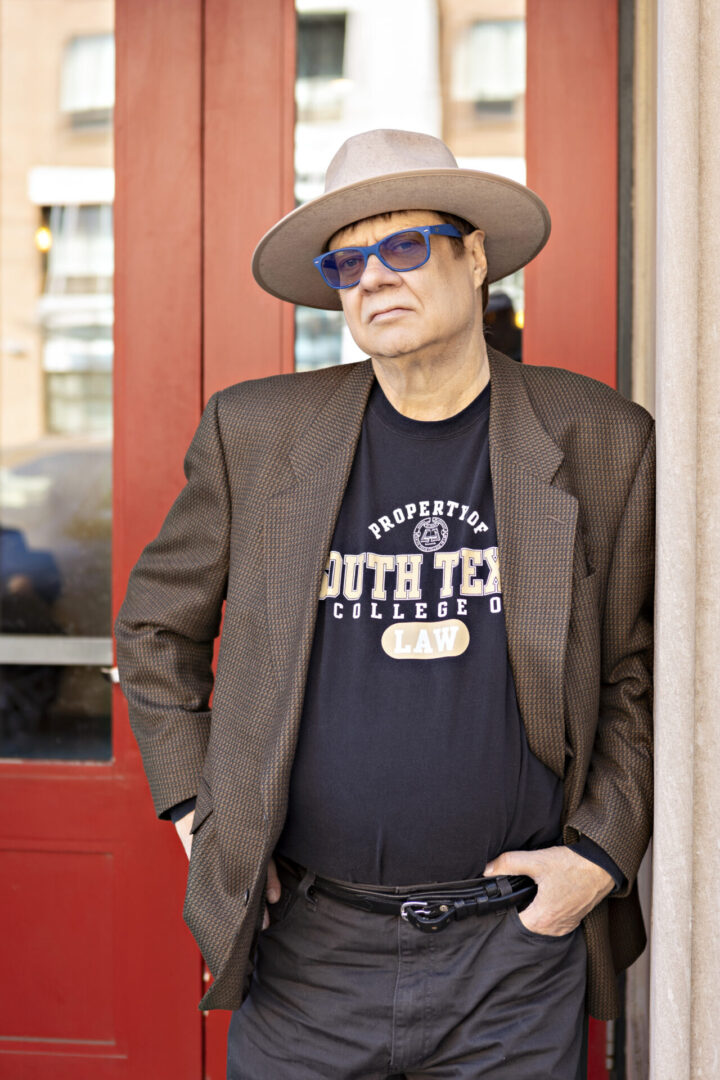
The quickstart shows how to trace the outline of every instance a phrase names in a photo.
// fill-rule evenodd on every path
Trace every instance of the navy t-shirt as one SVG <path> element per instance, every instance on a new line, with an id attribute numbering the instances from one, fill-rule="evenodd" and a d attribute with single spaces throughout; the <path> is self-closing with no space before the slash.
<path id="1" fill-rule="evenodd" d="M 439 421 L 416 421 L 397 412 L 374 382 L 323 581 L 284 830 L 275 849 L 322 875 L 355 882 L 400 885 L 480 877 L 487 862 L 505 850 L 537 848 L 560 842 L 562 782 L 529 751 L 508 658 L 488 445 L 490 385 L 459 414 Z"/>

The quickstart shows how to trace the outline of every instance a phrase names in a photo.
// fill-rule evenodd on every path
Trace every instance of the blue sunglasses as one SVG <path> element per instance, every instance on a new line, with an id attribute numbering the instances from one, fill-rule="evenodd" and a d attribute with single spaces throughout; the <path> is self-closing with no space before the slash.
<path id="1" fill-rule="evenodd" d="M 374 254 L 387 268 L 396 271 L 407 271 L 418 268 L 428 260 L 430 255 L 430 235 L 442 235 L 458 237 L 463 235 L 451 224 L 442 224 L 402 230 L 389 235 L 372 245 L 347 247 L 333 250 L 314 258 L 313 262 L 328 285 L 335 289 L 350 288 L 358 283 L 364 271 L 369 256 Z"/>

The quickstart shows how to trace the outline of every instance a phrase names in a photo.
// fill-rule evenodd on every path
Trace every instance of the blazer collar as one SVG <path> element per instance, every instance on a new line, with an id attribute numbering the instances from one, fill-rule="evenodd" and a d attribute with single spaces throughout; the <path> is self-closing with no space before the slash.
<path id="1" fill-rule="evenodd" d="M 489 432 L 490 443 L 496 453 L 513 462 L 517 467 L 534 475 L 540 480 L 549 483 L 553 478 L 563 459 L 563 452 L 551 438 L 541 424 L 529 398 L 521 365 L 489 346 L 487 350 L 490 369 L 491 393 Z"/>
<path id="2" fill-rule="evenodd" d="M 525 374 L 517 363 L 489 348 L 491 376 L 490 458 L 509 658 L 514 677 L 517 699 L 532 752 L 559 776 L 563 775 L 565 762 L 564 709 L 565 656 L 572 597 L 572 572 L 578 505 L 576 498 L 553 481 L 564 456 L 542 425 L 527 394 Z"/>
<path id="3" fill-rule="evenodd" d="M 489 436 L 495 452 L 547 483 L 552 480 L 563 459 L 563 452 L 543 428 L 529 399 L 520 365 L 488 346 L 491 389 Z M 331 460 L 354 454 L 374 374 L 371 361 L 366 360 L 347 366 L 347 373 L 308 427 L 304 429 L 289 454 L 294 474 L 300 481 L 327 467 Z"/>
<path id="4" fill-rule="evenodd" d="M 367 401 L 374 377 L 371 360 L 367 360 L 346 366 L 343 372 L 344 377 L 311 423 L 306 427 L 290 450 L 289 455 L 293 471 L 298 480 L 304 481 L 339 459 L 347 466 L 351 462 L 359 436 Z M 346 470 L 340 469 L 340 475 L 345 474 Z"/>

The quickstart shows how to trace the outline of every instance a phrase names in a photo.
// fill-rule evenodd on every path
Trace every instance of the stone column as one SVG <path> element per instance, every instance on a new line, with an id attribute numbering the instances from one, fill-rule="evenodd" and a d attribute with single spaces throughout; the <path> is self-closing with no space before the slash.
<path id="1" fill-rule="evenodd" d="M 632 348 L 632 397 L 654 414 L 655 410 L 656 312 L 655 293 L 656 238 L 657 84 L 657 0 L 634 0 L 635 31 L 634 40 L 633 109 L 633 321 Z M 649 1008 L 651 943 L 626 975 L 626 1012 L 625 1065 L 627 1080 L 649 1080 Z M 652 844 L 641 867 L 638 877 L 639 891 L 646 927 L 651 925 Z"/>
<path id="2" fill-rule="evenodd" d="M 720 26 L 718 0 L 658 0 L 657 311 L 656 417 L 658 424 L 658 546 L 656 680 L 656 807 L 653 870 L 650 1075 L 653 1080 L 720 1077 L 720 938 L 717 909 L 720 890 L 720 496 Z"/>

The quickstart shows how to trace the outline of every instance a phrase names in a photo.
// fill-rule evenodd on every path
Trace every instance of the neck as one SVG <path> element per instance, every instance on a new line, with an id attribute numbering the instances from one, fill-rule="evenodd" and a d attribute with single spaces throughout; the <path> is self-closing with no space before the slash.
<path id="1" fill-rule="evenodd" d="M 372 358 L 374 372 L 385 395 L 396 410 L 409 418 L 427 421 L 444 419 L 461 411 L 482 391 L 489 381 L 489 364 L 484 339 L 481 334 L 461 355 L 447 351 L 434 355 Z"/>

